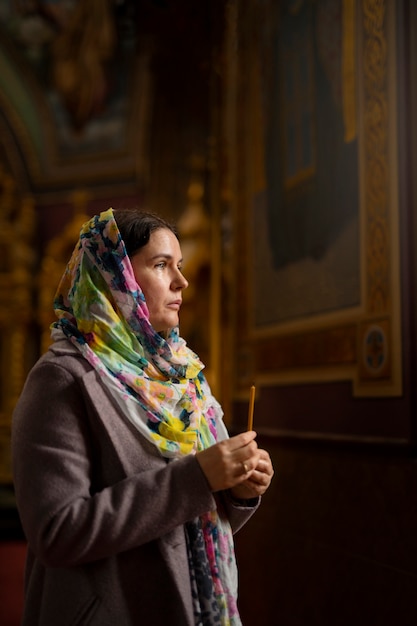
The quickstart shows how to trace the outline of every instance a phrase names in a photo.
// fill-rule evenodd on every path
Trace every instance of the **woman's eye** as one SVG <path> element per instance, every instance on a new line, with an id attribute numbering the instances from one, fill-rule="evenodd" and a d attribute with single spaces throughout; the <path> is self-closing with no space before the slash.
<path id="1" fill-rule="evenodd" d="M 160 268 L 165 268 L 166 266 L 166 262 L 164 261 L 160 261 L 162 262 L 157 263 L 155 267 Z"/>

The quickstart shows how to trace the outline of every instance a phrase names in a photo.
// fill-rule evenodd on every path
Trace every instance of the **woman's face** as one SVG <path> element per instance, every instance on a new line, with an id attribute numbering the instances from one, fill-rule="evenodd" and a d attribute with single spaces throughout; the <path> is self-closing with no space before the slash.
<path id="1" fill-rule="evenodd" d="M 182 290 L 188 286 L 188 282 L 181 273 L 182 257 L 180 246 L 177 238 L 169 229 L 161 228 L 152 232 L 148 243 L 130 258 L 135 278 L 144 293 L 149 313 L 150 323 L 157 332 L 166 331 L 178 325 L 179 321 L 179 311 L 182 301 Z"/>

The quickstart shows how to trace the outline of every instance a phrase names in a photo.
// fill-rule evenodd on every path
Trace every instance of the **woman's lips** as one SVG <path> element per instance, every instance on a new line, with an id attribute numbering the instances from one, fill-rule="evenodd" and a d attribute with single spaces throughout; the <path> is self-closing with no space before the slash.
<path id="1" fill-rule="evenodd" d="M 182 302 L 181 300 L 178 300 L 168 303 L 167 307 L 175 310 L 179 310 L 181 306 Z"/>

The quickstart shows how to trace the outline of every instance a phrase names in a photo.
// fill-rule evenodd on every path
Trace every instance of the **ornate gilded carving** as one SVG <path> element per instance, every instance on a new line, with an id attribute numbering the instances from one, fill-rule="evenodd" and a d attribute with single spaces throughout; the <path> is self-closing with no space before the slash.
<path id="1" fill-rule="evenodd" d="M 80 229 L 83 223 L 90 217 L 84 212 L 88 201 L 88 193 L 82 190 L 78 190 L 73 194 L 74 212 L 74 217 L 66 226 L 64 231 L 51 240 L 48 244 L 41 262 L 41 267 L 39 277 L 39 286 L 38 309 L 41 328 L 41 353 L 45 352 L 51 343 L 50 334 L 50 325 L 55 319 L 53 308 L 53 302 L 56 290 L 75 245 L 79 237 Z"/>
<path id="2" fill-rule="evenodd" d="M 210 315 L 212 304 L 211 282 L 212 274 L 212 247 L 210 225 L 204 204 L 204 199 L 205 190 L 203 182 L 202 166 L 197 163 L 192 174 L 190 183 L 187 190 L 187 205 L 177 224 L 181 239 L 181 246 L 184 260 L 183 265 L 183 272 L 189 283 L 189 287 L 183 292 L 183 304 L 181 309 L 180 320 L 181 333 L 186 339 L 191 348 L 197 352 L 207 367 L 206 374 L 213 385 L 213 351 L 212 338 L 209 326 Z"/>
<path id="3" fill-rule="evenodd" d="M 388 119 L 387 70 L 387 42 L 385 28 L 386 3 L 380 0 L 366 0 L 363 4 L 364 72 L 363 82 L 364 100 L 365 171 L 364 176 L 365 187 L 366 219 L 367 281 L 367 299 L 366 306 L 369 312 L 373 314 L 389 311 L 391 297 L 389 272 L 390 266 L 389 224 L 388 207 L 389 202 L 388 175 L 388 141 L 387 137 Z"/>
<path id="4" fill-rule="evenodd" d="M 35 221 L 33 199 L 28 196 L 21 196 L 18 191 L 16 181 L 0 166 L 0 247 L 1 251 L 0 266 L 0 447 L 0 483 L 11 483 L 11 467 L 10 444 L 12 412 L 22 389 L 27 372 L 31 364 L 35 350 L 32 344 L 34 334 L 30 332 L 33 321 L 33 299 L 35 286 L 34 273 L 36 258 L 33 246 L 33 238 Z"/>

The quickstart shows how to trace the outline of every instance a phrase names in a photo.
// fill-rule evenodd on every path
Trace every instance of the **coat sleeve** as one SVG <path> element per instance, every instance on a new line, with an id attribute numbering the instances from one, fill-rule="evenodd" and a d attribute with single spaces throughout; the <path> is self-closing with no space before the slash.
<path id="1" fill-rule="evenodd" d="M 242 527 L 252 516 L 258 508 L 262 499 L 258 497 L 245 501 L 236 501 L 231 495 L 228 490 L 222 493 L 222 505 L 224 508 L 234 534 L 238 532 Z"/>
<path id="2" fill-rule="evenodd" d="M 186 522 L 216 507 L 216 503 L 198 463 L 194 456 L 188 456 L 167 465 L 163 459 L 145 463 L 144 470 L 128 476 L 121 475 L 120 479 L 98 491 L 94 489 L 94 465 L 95 451 L 79 381 L 66 369 L 55 363 L 41 362 L 31 372 L 13 415 L 12 439 L 13 471 L 17 502 L 23 528 L 32 550 L 45 565 L 62 567 L 81 564 L 110 556 L 139 546 L 175 531 Z"/>

